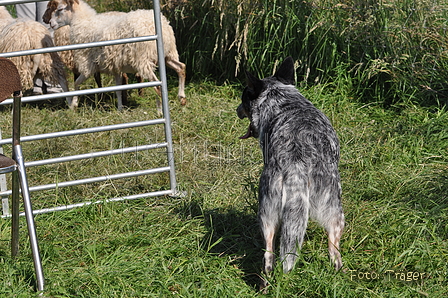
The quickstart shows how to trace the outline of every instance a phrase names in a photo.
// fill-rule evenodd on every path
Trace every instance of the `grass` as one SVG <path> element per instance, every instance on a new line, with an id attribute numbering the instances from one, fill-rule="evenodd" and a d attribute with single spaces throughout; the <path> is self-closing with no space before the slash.
<path id="1" fill-rule="evenodd" d="M 446 259 L 448 252 L 448 166 L 447 159 L 448 117 L 444 108 L 424 108 L 408 103 L 386 109 L 380 103 L 362 104 L 351 96 L 347 84 L 319 85 L 301 91 L 329 116 L 339 135 L 341 143 L 341 158 L 340 168 L 343 185 L 343 201 L 347 224 L 341 247 L 346 272 L 334 272 L 327 257 L 325 232 L 317 224 L 310 223 L 296 268 L 289 274 L 284 274 L 277 268 L 271 280 L 271 285 L 266 295 L 259 293 L 257 286 L 260 273 L 263 250 L 256 220 L 258 177 L 262 167 L 260 150 L 255 140 L 239 140 L 238 136 L 245 133 L 247 122 L 237 118 L 235 112 L 241 90 L 240 85 L 217 86 L 211 82 L 189 83 L 187 90 L 188 105 L 182 108 L 175 98 L 175 87 L 170 86 L 170 92 L 178 185 L 189 194 L 183 198 L 163 197 L 94 205 L 69 211 L 35 216 L 47 285 L 44 297 L 364 297 L 445 297 L 448 274 Z M 121 113 L 114 110 L 108 96 L 101 100 L 85 99 L 77 112 L 68 111 L 62 103 L 27 104 L 23 110 L 23 135 L 152 118 L 155 114 L 154 91 L 145 89 L 145 97 L 131 96 L 131 108 Z M 24 146 L 24 154 L 27 160 L 93 150 L 117 149 L 124 144 L 138 144 L 164 138 L 158 127 L 56 140 Z M 21 255 L 12 260 L 9 253 L 10 221 L 3 218 L 0 222 L 0 297 L 38 297 L 34 290 L 34 275 L 24 219 L 21 219 Z M 168 181 L 164 174 L 142 178 L 32 193 L 34 207 L 106 198 L 167 187 Z M 128 157 L 122 156 L 41 169 L 29 168 L 30 185 L 73 177 L 151 166 L 164 160 L 157 152 Z M 6 138 L 9 131 L 10 111 L 4 108 L 0 124 Z"/>

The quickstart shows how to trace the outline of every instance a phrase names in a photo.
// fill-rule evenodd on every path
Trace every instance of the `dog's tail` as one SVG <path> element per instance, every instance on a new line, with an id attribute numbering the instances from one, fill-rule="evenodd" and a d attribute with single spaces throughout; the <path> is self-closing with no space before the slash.
<path id="1" fill-rule="evenodd" d="M 297 255 L 297 251 L 302 245 L 309 217 L 309 198 L 310 194 L 308 182 L 305 176 L 295 174 L 284 177 L 283 200 L 283 210 L 280 245 L 280 256 L 283 263 L 283 268 L 284 272 L 289 272 L 294 266 Z"/>

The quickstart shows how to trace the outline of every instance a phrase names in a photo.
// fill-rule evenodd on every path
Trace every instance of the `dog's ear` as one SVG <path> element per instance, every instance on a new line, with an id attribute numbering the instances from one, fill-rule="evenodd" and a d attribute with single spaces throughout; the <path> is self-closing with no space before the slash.
<path id="1" fill-rule="evenodd" d="M 247 80 L 247 84 L 248 86 L 255 94 L 257 96 L 261 93 L 263 88 L 263 84 L 262 80 L 259 79 L 251 74 L 250 72 L 246 71 L 245 72 Z"/>
<path id="2" fill-rule="evenodd" d="M 283 83 L 289 85 L 294 85 L 295 83 L 294 61 L 291 57 L 287 57 L 280 66 L 274 76 L 276 78 Z"/>

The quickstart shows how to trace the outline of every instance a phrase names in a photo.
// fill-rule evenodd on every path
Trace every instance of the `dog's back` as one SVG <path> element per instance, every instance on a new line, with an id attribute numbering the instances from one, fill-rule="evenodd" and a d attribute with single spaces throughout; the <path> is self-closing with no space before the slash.
<path id="1" fill-rule="evenodd" d="M 259 196 L 259 219 L 266 245 L 264 261 L 265 272 L 269 273 L 273 268 L 275 259 L 274 254 L 275 235 L 280 227 L 280 254 L 284 271 L 288 272 L 294 266 L 297 248 L 301 246 L 309 217 L 313 218 L 326 228 L 329 236 L 329 254 L 337 270 L 343 265 L 339 251 L 339 242 L 344 225 L 344 217 L 341 204 L 341 187 L 338 169 L 339 153 L 339 140 L 328 118 L 300 93 L 294 86 L 294 71 L 292 59 L 287 58 L 274 76 L 260 80 L 247 73 L 249 82 L 243 94 L 242 103 L 238 109 L 239 118 L 249 117 L 251 122 L 248 132 L 244 137 L 255 136 L 259 138 L 264 160 L 264 168 L 260 179 Z"/>

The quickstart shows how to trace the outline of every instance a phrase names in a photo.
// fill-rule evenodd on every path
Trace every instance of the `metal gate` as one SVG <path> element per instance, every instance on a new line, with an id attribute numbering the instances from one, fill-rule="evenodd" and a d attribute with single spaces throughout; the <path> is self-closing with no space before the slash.
<path id="1" fill-rule="evenodd" d="M 22 143 L 64 137 L 69 137 L 79 135 L 157 125 L 164 125 L 164 141 L 162 142 L 81 154 L 26 162 L 25 167 L 33 167 L 86 159 L 93 159 L 99 157 L 110 156 L 149 150 L 164 150 L 166 154 L 166 166 L 154 168 L 143 169 L 136 171 L 119 173 L 95 177 L 84 177 L 80 179 L 44 185 L 30 185 L 30 192 L 46 190 L 91 183 L 167 172 L 169 176 L 169 186 L 165 189 L 111 198 L 105 200 L 89 201 L 59 206 L 53 206 L 32 211 L 37 214 L 70 209 L 91 204 L 134 199 L 166 195 L 178 196 L 175 171 L 171 126 L 166 77 L 166 71 L 164 53 L 161 24 L 160 5 L 159 0 L 153 0 L 156 35 L 80 44 L 7 53 L 0 53 L 0 57 L 10 57 L 88 48 L 136 42 L 152 41 L 157 43 L 159 70 L 160 81 L 140 83 L 125 85 L 67 92 L 63 93 L 24 97 L 21 102 L 25 103 L 71 96 L 77 96 L 141 88 L 160 86 L 162 93 L 162 108 L 163 114 L 161 118 L 135 122 L 92 127 L 67 131 L 61 131 L 36 135 L 25 136 L 21 138 Z M 2 199 L 3 213 L 2 217 L 10 217 L 7 195 L 8 197 L 13 192 L 9 189 L 0 189 L 0 195 Z M 18 0 L 14 1 L 1 1 L 0 5 L 5 5 L 30 2 L 35 1 Z M 11 144 L 12 139 L 0 139 L 0 146 Z M 1 104 L 11 104 L 13 99 L 8 99 Z M 25 160 L 27 157 L 24 151 Z M 5 180 L 0 177 L 0 181 Z"/>

